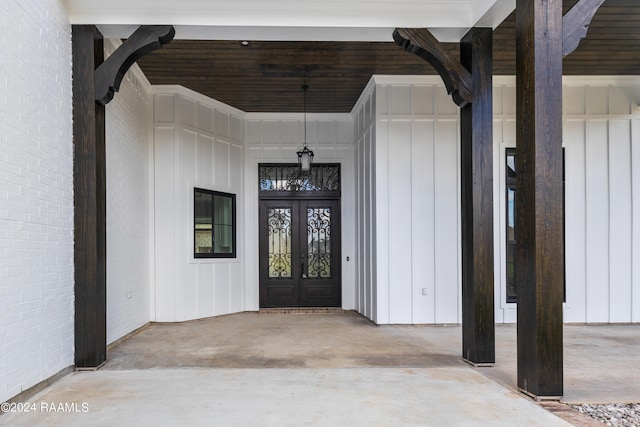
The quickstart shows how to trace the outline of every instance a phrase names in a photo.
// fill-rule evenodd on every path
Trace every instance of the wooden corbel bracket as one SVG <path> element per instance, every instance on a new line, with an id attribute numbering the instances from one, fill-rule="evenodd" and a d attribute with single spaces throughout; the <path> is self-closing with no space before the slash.
<path id="1" fill-rule="evenodd" d="M 112 54 L 95 70 L 95 98 L 98 103 L 105 105 L 109 103 L 114 97 L 114 93 L 118 91 L 122 80 L 127 71 L 138 59 L 151 52 L 160 48 L 171 41 L 175 35 L 175 30 L 173 26 L 145 26 L 140 27 Z"/>
<path id="2" fill-rule="evenodd" d="M 579 0 L 563 17 L 563 58 L 575 51 L 579 45 L 582 39 L 586 37 L 590 23 L 598 10 L 605 0 Z"/>
<path id="3" fill-rule="evenodd" d="M 462 108 L 468 105 L 472 102 L 472 81 L 470 72 L 453 56 L 443 47 L 442 43 L 437 40 L 426 28 L 418 29 L 396 28 L 393 34 L 393 37 L 396 43 L 406 51 L 414 54 L 424 59 L 435 68 L 443 80 L 448 93 L 452 96 L 453 100 L 458 106 Z"/>

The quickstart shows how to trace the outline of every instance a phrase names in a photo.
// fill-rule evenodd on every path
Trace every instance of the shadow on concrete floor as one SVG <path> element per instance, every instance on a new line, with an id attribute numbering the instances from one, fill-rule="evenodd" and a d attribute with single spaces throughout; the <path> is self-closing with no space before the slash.
<path id="1" fill-rule="evenodd" d="M 329 368 L 378 367 L 425 368 L 461 366 L 461 326 L 377 326 L 355 312 L 345 312 L 341 314 L 262 314 L 249 312 L 176 324 L 153 324 L 109 352 L 109 360 L 103 369 L 146 369 L 162 367 L 255 368 Z M 564 325 L 564 401 L 571 403 L 640 403 L 640 325 Z M 516 392 L 517 363 L 516 325 L 496 325 L 496 365 L 490 368 L 476 368 L 478 372 Z"/>
<path id="2" fill-rule="evenodd" d="M 362 367 L 406 367 L 423 368 L 458 366 L 462 364 L 457 350 L 461 337 L 459 328 L 453 327 L 377 326 L 354 312 L 339 314 L 268 314 L 246 313 L 175 324 L 153 324 L 108 352 L 108 362 L 103 369 L 145 369 L 161 367 L 258 368 L 339 368 Z M 422 329 L 423 334 L 410 332 Z"/>

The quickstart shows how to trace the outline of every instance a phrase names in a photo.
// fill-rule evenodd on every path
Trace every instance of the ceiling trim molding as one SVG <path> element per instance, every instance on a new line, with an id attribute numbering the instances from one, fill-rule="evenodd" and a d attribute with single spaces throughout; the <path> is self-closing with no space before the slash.
<path id="1" fill-rule="evenodd" d="M 220 109 L 244 119 L 246 112 L 241 110 L 198 92 L 180 85 L 152 85 L 150 92 L 152 94 L 175 94 L 183 96 L 212 107 Z"/>
<path id="2" fill-rule="evenodd" d="M 563 78 L 563 84 L 596 85 L 607 85 L 638 86 L 640 89 L 640 76 L 634 75 L 605 75 L 589 76 L 565 75 Z M 514 78 L 514 84 L 515 82 L 515 76 Z"/>
<path id="3" fill-rule="evenodd" d="M 374 75 L 372 78 L 376 85 L 433 85 L 445 87 L 444 83 L 439 75 L 434 74 L 432 75 Z"/>
<path id="4" fill-rule="evenodd" d="M 267 113 L 257 112 L 247 112 L 245 115 L 245 120 L 256 120 L 277 121 L 281 120 L 300 121 L 304 120 L 304 112 L 296 113 L 285 113 L 271 112 Z M 335 120 L 340 121 L 351 120 L 353 116 L 349 113 L 307 113 L 306 115 L 307 121 Z"/>

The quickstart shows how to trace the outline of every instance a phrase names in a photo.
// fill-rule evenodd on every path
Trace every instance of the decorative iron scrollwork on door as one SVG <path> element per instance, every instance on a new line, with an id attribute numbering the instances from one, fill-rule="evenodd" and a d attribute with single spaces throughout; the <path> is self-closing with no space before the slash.
<path id="1" fill-rule="evenodd" d="M 292 277 L 292 230 L 291 215 L 292 213 L 290 208 L 268 208 L 268 245 L 269 277 L 274 278 L 288 278 Z"/>
<path id="2" fill-rule="evenodd" d="M 308 249 L 308 272 L 307 274 L 309 278 L 331 278 L 331 208 L 307 208 L 307 227 Z"/>

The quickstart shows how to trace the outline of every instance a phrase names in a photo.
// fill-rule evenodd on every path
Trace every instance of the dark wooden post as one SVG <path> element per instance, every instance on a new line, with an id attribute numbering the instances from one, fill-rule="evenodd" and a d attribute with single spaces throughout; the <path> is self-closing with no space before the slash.
<path id="1" fill-rule="evenodd" d="M 105 107 L 95 101 L 95 70 L 103 61 L 103 37 L 95 26 L 73 25 L 72 30 L 73 77 L 73 121 L 74 167 L 75 285 L 75 365 L 80 368 L 94 368 L 100 366 L 106 359 L 106 194 L 105 171 Z"/>
<path id="2" fill-rule="evenodd" d="M 172 26 L 141 26 L 104 62 L 103 36 L 94 25 L 73 25 L 72 30 L 73 80 L 74 195 L 74 225 L 75 229 L 74 252 L 75 278 L 74 288 L 75 296 L 75 363 L 77 368 L 96 368 L 106 361 L 106 265 L 107 261 L 106 244 L 106 165 L 105 142 L 105 105 L 112 100 L 126 72 L 137 59 L 171 41 L 176 33 Z"/>
<path id="3" fill-rule="evenodd" d="M 492 85 L 492 40 L 493 32 L 491 28 L 472 28 L 461 41 L 461 62 L 471 74 L 471 103 L 461 108 L 461 142 L 462 238 L 462 306 L 463 358 L 470 363 L 477 365 L 495 364 L 494 264 L 493 207 L 493 108 Z"/>
<path id="4" fill-rule="evenodd" d="M 563 329 L 562 312 L 563 282 L 562 155 L 562 67 L 563 47 L 562 0 L 517 0 L 516 7 L 517 142 L 516 237 L 516 280 L 518 304 L 517 318 L 518 386 L 522 391 L 537 398 L 561 397 L 563 393 Z"/>

